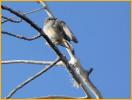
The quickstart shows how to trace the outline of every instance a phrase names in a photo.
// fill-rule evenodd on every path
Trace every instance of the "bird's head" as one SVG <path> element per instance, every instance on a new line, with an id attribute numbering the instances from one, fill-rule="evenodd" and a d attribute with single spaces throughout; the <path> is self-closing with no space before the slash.
<path id="1" fill-rule="evenodd" d="M 46 18 L 45 23 L 45 24 L 49 22 L 49 21 L 53 21 L 57 20 L 57 18 L 50 17 Z"/>

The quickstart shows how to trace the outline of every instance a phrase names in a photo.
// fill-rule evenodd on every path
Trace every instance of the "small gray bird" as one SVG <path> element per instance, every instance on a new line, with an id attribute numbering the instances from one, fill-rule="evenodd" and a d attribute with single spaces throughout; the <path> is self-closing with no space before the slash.
<path id="1" fill-rule="evenodd" d="M 78 43 L 78 41 L 74 35 L 65 23 L 66 22 L 56 19 L 58 18 L 52 18 L 50 17 L 45 20 L 43 31 L 45 32 L 45 33 L 49 38 L 55 45 L 60 45 L 70 49 L 72 52 L 73 50 L 69 42 L 72 41 L 76 43 Z"/>

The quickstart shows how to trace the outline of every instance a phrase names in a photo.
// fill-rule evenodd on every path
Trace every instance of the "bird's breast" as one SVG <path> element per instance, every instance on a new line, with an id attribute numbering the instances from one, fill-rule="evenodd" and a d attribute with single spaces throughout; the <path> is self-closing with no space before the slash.
<path id="1" fill-rule="evenodd" d="M 48 26 L 49 25 L 45 26 L 43 30 L 48 37 L 53 41 L 51 42 L 56 42 L 61 41 L 62 37 L 63 38 L 62 34 L 56 27 L 52 27 L 52 25 Z"/>

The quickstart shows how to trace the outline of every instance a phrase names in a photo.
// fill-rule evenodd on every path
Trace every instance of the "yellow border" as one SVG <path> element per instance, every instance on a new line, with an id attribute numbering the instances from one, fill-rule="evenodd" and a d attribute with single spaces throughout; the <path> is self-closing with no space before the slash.
<path id="1" fill-rule="evenodd" d="M 1 63 L 2 55 L 1 55 L 2 53 L 1 54 L 2 48 L 1 50 L 2 45 L 1 44 L 2 44 L 1 39 L 2 41 L 1 36 L 1 24 L 0 25 L 0 57 L 1 57 L 0 60 L 0 84 L 1 82 L 0 86 L 0 90 L 1 94 L 0 92 L 0 98 L 2 95 L 2 78 L 1 80 L 2 76 L 2 70 Z M 1 14 L 2 16 L 1 11 L 1 6 L 0 8 L 0 22 L 1 22 Z M 0 4 L 1 5 L 1 1 Z"/>
<path id="2" fill-rule="evenodd" d="M 24 3 L 24 1 L 26 2 L 33 1 L 31 2 L 36 1 L 41 1 L 54 2 L 130 2 L 132 0 L 0 0 L 1 1 L 15 1 L 19 2 L 23 1 Z"/>
<path id="3" fill-rule="evenodd" d="M 97 99 L 99 100 L 130 100 L 130 99 L 132 100 L 132 78 L 131 80 L 132 76 L 132 52 L 131 54 L 132 50 L 132 28 L 131 30 L 132 26 L 132 0 L 3 0 L 5 3 L 5 1 L 10 1 L 12 2 L 15 1 L 19 2 L 20 1 L 24 1 L 22 2 L 26 1 L 24 2 L 39 1 L 48 1 L 52 2 L 50 1 L 60 2 L 58 1 L 62 2 L 66 2 L 64 1 L 71 2 L 77 2 L 75 1 L 80 2 L 86 2 L 84 1 L 89 2 L 130 2 L 130 74 L 131 72 L 130 77 L 130 98 L 126 98 L 126 99 L 121 98 L 115 99 L 117 98 L 113 99 L 115 98 L 108 99 Z M 2 70 L 1 63 L 1 59 L 0 62 L 0 99 L 3 100 L 5 99 L 1 99 L 2 93 L 2 78 L 1 80 L 2 73 L 1 68 Z M 1 45 L 2 47 L 1 38 L 1 23 L 0 26 L 0 56 L 2 59 L 1 50 L 2 52 Z M 19 99 L 15 98 L 17 99 L 10 99 L 13 100 L 22 100 L 24 99 Z M 27 100 L 39 100 L 37 99 L 30 99 L 30 98 Z M 0 8 L 0 16 L 1 14 L 2 15 L 1 11 L 1 7 Z M 0 6 L 1 4 L 1 2 L 3 1 L 1 0 L 0 1 Z M 43 100 L 47 100 L 47 99 L 40 99 Z M 1 16 L 0 17 L 0 22 L 1 20 Z M 65 100 L 63 99 L 58 99 L 61 100 Z M 67 99 L 70 100 L 74 100 L 72 99 Z M 81 100 L 85 100 L 83 99 L 78 99 Z M 96 99 L 92 99 L 93 100 L 98 100 Z M 48 100 L 52 100 L 53 99 L 49 99 Z M 91 100 L 91 99 L 87 99 L 87 100 Z"/>
<path id="4" fill-rule="evenodd" d="M 130 97 L 132 100 L 132 0 L 130 2 L 130 67 L 131 65 L 130 70 L 130 74 L 131 72 L 130 77 L 130 85 L 131 83 L 130 88 Z"/>
<path id="5" fill-rule="evenodd" d="M 28 100 L 131 100 L 129 99 L 32 99 L 28 98 L 30 99 L 25 99 Z M 24 99 L 8 99 L 11 100 L 26 100 Z M 4 100 L 9 100 L 7 99 L 1 99 Z"/>
<path id="6" fill-rule="evenodd" d="M 129 99 L 25 99 L 28 100 L 131 100 Z M 24 99 L 8 99 L 11 100 L 26 100 Z M 9 100 L 7 99 L 0 99 L 3 100 Z"/>

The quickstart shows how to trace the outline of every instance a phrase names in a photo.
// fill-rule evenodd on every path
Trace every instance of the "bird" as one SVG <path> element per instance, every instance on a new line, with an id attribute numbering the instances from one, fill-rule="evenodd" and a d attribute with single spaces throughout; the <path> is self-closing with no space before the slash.
<path id="1" fill-rule="evenodd" d="M 70 29 L 66 24 L 65 22 L 56 18 L 52 17 L 49 17 L 45 19 L 43 30 L 44 32 L 52 42 L 53 44 L 62 46 L 67 48 L 71 50 L 74 55 L 74 51 L 70 43 L 72 40 L 74 43 L 78 43 L 78 41 L 76 37 L 74 35 Z"/>

